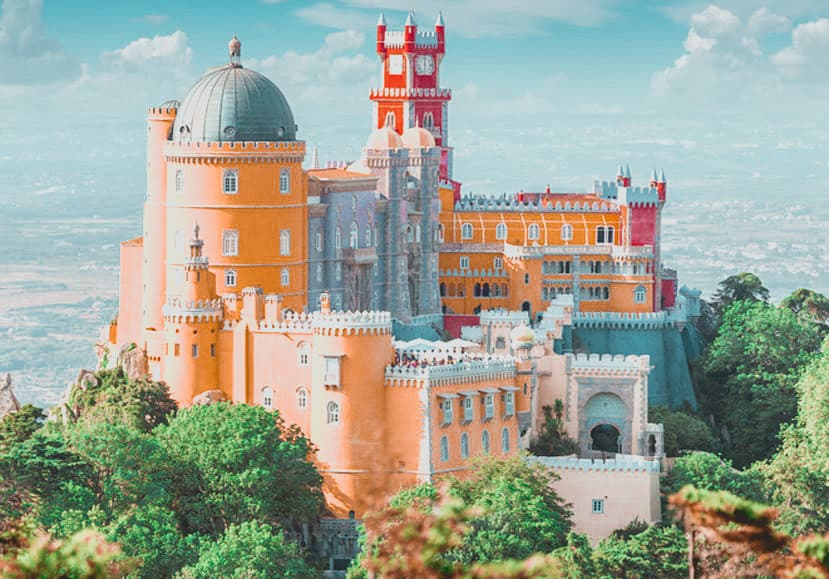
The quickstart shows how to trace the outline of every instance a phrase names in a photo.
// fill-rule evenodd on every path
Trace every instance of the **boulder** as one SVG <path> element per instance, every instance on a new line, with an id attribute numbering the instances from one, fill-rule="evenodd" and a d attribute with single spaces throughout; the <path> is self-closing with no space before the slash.
<path id="1" fill-rule="evenodd" d="M 193 405 L 206 405 L 218 402 L 224 402 L 228 400 L 223 391 L 217 389 L 215 390 L 209 390 L 197 395 L 193 399 Z"/>
<path id="2" fill-rule="evenodd" d="M 7 415 L 20 410 L 20 405 L 14 393 L 13 388 L 11 375 L 7 374 L 4 380 L 0 381 L 0 421 Z"/>
<path id="3" fill-rule="evenodd" d="M 138 347 L 133 343 L 122 345 L 119 350 L 117 362 L 118 366 L 122 367 L 128 379 L 133 380 L 144 378 L 148 373 L 148 363 L 146 355 L 143 349 Z"/>

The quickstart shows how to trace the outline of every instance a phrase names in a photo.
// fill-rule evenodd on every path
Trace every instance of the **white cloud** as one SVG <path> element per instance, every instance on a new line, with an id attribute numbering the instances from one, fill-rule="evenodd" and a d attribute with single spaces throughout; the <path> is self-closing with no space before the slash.
<path id="1" fill-rule="evenodd" d="M 771 12 L 765 7 L 754 11 L 748 20 L 748 33 L 754 36 L 787 32 L 791 27 L 791 21 L 786 17 Z"/>
<path id="2" fill-rule="evenodd" d="M 144 70 L 178 70 L 189 67 L 192 57 L 192 49 L 188 45 L 187 35 L 180 29 L 169 35 L 157 35 L 151 38 L 143 37 L 135 40 L 121 48 L 103 53 L 101 59 L 106 68 L 131 72 L 136 72 Z"/>
<path id="3" fill-rule="evenodd" d="M 159 25 L 163 24 L 168 21 L 170 15 L 157 13 L 155 14 L 147 14 L 133 19 L 132 22 L 137 22 L 155 25 Z"/>
<path id="4" fill-rule="evenodd" d="M 829 19 L 822 18 L 818 20 L 798 25 L 792 32 L 792 44 L 784 48 L 772 57 L 772 62 L 784 77 L 791 79 L 808 80 L 826 80 L 829 76 L 829 67 L 826 57 L 829 52 Z"/>
<path id="5" fill-rule="evenodd" d="M 59 43 L 47 36 L 42 26 L 42 0 L 3 0 L 0 21 L 0 85 L 14 85 L 18 86 L 56 83 L 68 81 L 78 78 L 81 72 L 80 65 L 69 55 L 65 53 Z"/>
<path id="6" fill-rule="evenodd" d="M 559 21 L 584 26 L 596 26 L 612 17 L 611 9 L 617 0 L 547 0 L 543 1 L 507 2 L 500 0 L 459 0 L 449 3 L 442 0 L 342 0 L 338 2 L 321 2 L 296 11 L 299 16 L 316 25 L 333 28 L 362 28 L 373 25 L 379 11 L 385 10 L 390 25 L 402 25 L 407 11 L 415 9 L 417 25 L 431 27 L 438 12 L 442 10 L 445 16 L 447 26 L 460 35 L 467 37 L 506 36 L 539 32 L 548 22 Z"/>

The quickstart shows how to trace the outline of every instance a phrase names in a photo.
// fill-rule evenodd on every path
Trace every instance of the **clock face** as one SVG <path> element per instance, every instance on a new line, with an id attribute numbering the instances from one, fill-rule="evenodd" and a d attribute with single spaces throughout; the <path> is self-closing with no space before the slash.
<path id="1" fill-rule="evenodd" d="M 434 71 L 434 62 L 433 58 L 429 55 L 419 55 L 416 59 L 415 63 L 415 67 L 418 74 L 425 75 L 431 75 Z"/>

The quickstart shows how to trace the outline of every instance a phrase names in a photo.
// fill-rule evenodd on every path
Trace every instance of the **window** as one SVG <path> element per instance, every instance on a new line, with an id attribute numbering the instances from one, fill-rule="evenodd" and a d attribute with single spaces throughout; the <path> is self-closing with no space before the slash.
<path id="1" fill-rule="evenodd" d="M 490 452 L 490 436 L 488 431 L 484 430 L 482 434 L 482 449 L 483 453 L 488 455 Z"/>
<path id="2" fill-rule="evenodd" d="M 335 265 L 335 276 L 337 281 L 341 281 L 342 279 L 342 264 L 338 261 Z"/>
<path id="3" fill-rule="evenodd" d="M 323 378 L 324 386 L 331 386 L 340 387 L 340 358 L 335 356 L 326 356 L 324 359 L 324 374 Z M 335 295 L 335 302 L 337 297 L 340 297 Z M 337 306 L 335 309 L 339 309 Z"/>
<path id="4" fill-rule="evenodd" d="M 388 61 L 388 66 L 389 74 L 398 75 L 403 73 L 403 55 L 399 54 L 394 54 L 389 56 Z M 391 115 L 392 119 L 394 118 L 394 113 L 388 113 L 387 116 Z"/>
<path id="5" fill-rule="evenodd" d="M 174 343 L 174 356 L 178 357 L 180 354 L 180 344 L 176 343 L 175 345 Z"/>
<path id="6" fill-rule="evenodd" d="M 525 285 L 529 285 L 530 281 L 530 275 L 529 273 L 525 273 L 524 277 L 524 281 Z"/>
<path id="7" fill-rule="evenodd" d="M 316 280 L 318 283 L 322 283 L 323 279 L 323 266 L 321 263 L 317 263 L 319 264 L 316 264 Z"/>
<path id="8" fill-rule="evenodd" d="M 365 246 L 367 247 L 371 247 L 372 245 L 372 232 L 371 227 L 367 226 L 365 230 L 364 236 Z"/>
<path id="9" fill-rule="evenodd" d="M 507 392 L 504 394 L 505 416 L 510 416 L 514 415 L 514 392 Z"/>
<path id="10" fill-rule="evenodd" d="M 467 256 L 461 256 L 459 260 L 459 263 L 460 269 L 469 269 L 469 257 Z"/>
<path id="11" fill-rule="evenodd" d="M 568 224 L 563 224 L 561 231 L 561 237 L 563 241 L 568 241 L 573 239 L 573 229 L 572 225 Z"/>
<path id="12" fill-rule="evenodd" d="M 494 396 L 491 394 L 486 394 L 484 397 L 484 419 L 492 419 L 494 416 Z"/>
<path id="13" fill-rule="evenodd" d="M 175 178 L 175 192 L 179 193 L 183 192 L 184 178 L 183 171 L 179 169 L 176 171 Z"/>
<path id="14" fill-rule="evenodd" d="M 385 126 L 393 128 L 396 124 L 396 118 L 394 112 L 388 112 L 385 117 Z M 402 56 L 403 55 L 399 56 L 401 64 L 401 73 L 402 71 Z M 398 55 L 394 55 L 390 58 L 394 59 Z M 392 68 L 390 67 L 390 73 Z M 392 74 L 396 74 L 393 71 Z"/>
<path id="15" fill-rule="evenodd" d="M 215 357 L 216 355 L 216 346 L 215 344 L 211 344 L 210 347 L 210 355 L 211 357 Z"/>
<path id="16" fill-rule="evenodd" d="M 467 432 L 461 435 L 460 446 L 460 452 L 462 458 L 469 458 L 469 441 Z"/>
<path id="17" fill-rule="evenodd" d="M 415 229 L 415 241 L 419 243 L 421 240 L 421 228 L 420 224 L 416 224 Z"/>
<path id="18" fill-rule="evenodd" d="M 281 271 L 281 284 L 282 286 L 286 286 L 290 285 L 290 276 L 289 269 L 284 267 Z"/>
<path id="19" fill-rule="evenodd" d="M 509 429 L 505 427 L 502 429 L 501 438 L 502 453 L 508 453 L 510 450 L 510 434 Z"/>
<path id="20" fill-rule="evenodd" d="M 297 408 L 302 409 L 307 409 L 308 395 L 306 388 L 299 388 L 296 394 L 296 398 Z"/>
<path id="21" fill-rule="evenodd" d="M 473 228 L 472 224 L 468 223 L 463 223 L 461 230 L 461 236 L 462 240 L 471 240 L 473 237 Z"/>
<path id="22" fill-rule="evenodd" d="M 540 229 L 538 224 L 530 224 L 528 228 L 528 240 L 538 240 L 540 236 Z"/>
<path id="23" fill-rule="evenodd" d="M 237 283 L 237 276 L 235 270 L 231 269 L 227 269 L 224 274 L 225 286 L 228 287 L 236 287 Z"/>
<path id="24" fill-rule="evenodd" d="M 422 126 L 427 129 L 430 129 L 434 127 L 434 115 L 430 112 L 426 112 L 423 116 Z"/>
<path id="25" fill-rule="evenodd" d="M 440 442 L 440 458 L 442 462 L 447 462 L 449 459 L 449 450 L 448 439 L 446 436 L 442 436 Z"/>
<path id="26" fill-rule="evenodd" d="M 288 169 L 284 168 L 280 171 L 280 193 L 290 193 L 290 173 Z"/>
<path id="27" fill-rule="evenodd" d="M 596 231 L 596 244 L 614 244 L 614 227 L 598 227 Z"/>
<path id="28" fill-rule="evenodd" d="M 310 354 L 310 345 L 306 342 L 301 342 L 297 347 L 297 362 L 299 367 L 305 367 L 309 366 Z"/>
<path id="29" fill-rule="evenodd" d="M 604 513 L 604 499 L 592 499 L 592 512 L 598 514 Z"/>
<path id="30" fill-rule="evenodd" d="M 197 358 L 198 356 L 198 346 L 197 344 L 193 344 L 192 346 L 191 344 L 191 355 L 193 358 Z"/>
<path id="31" fill-rule="evenodd" d="M 265 387 L 262 391 L 262 395 L 263 405 L 266 409 L 271 409 L 273 406 L 273 390 L 269 387 Z"/>
<path id="32" fill-rule="evenodd" d="M 359 242 L 359 231 L 358 226 L 356 222 L 352 222 L 350 227 L 349 238 L 349 247 L 352 249 L 357 249 Z"/>
<path id="33" fill-rule="evenodd" d="M 451 399 L 444 399 L 441 403 L 443 414 L 442 419 L 443 425 L 447 425 L 452 423 L 453 419 L 453 408 Z"/>
<path id="34" fill-rule="evenodd" d="M 289 256 L 291 253 L 291 235 L 290 230 L 282 230 L 280 234 L 280 256 Z"/>
<path id="35" fill-rule="evenodd" d="M 497 223 L 495 232 L 496 236 L 496 240 L 506 240 L 507 236 L 507 227 L 505 223 Z"/>
<path id="36" fill-rule="evenodd" d="M 412 228 L 411 225 L 407 225 L 405 229 L 405 237 L 407 242 L 410 243 L 414 242 L 414 233 Z"/>
<path id="37" fill-rule="evenodd" d="M 341 249 L 342 245 L 342 233 L 341 229 L 338 225 L 335 231 L 335 248 L 337 249 Z"/>
<path id="38" fill-rule="evenodd" d="M 234 194 L 238 193 L 238 171 L 234 169 L 225 169 L 223 173 L 223 192 L 226 194 Z"/>
<path id="39" fill-rule="evenodd" d="M 503 268 L 503 259 L 500 257 L 495 257 L 493 261 L 493 265 L 494 269 L 499 270 Z"/>
<path id="40" fill-rule="evenodd" d="M 332 401 L 328 403 L 326 416 L 328 424 L 335 424 L 340 422 L 340 409 L 338 404 Z"/>
<path id="41" fill-rule="evenodd" d="M 638 304 L 645 303 L 647 295 L 646 287 L 640 285 L 635 288 L 634 293 L 634 302 Z"/>
<path id="42" fill-rule="evenodd" d="M 465 422 L 471 422 L 474 418 L 474 414 L 473 397 L 468 396 L 463 399 L 464 419 Z"/>
<path id="43" fill-rule="evenodd" d="M 316 251 L 318 251 L 319 252 L 323 250 L 323 234 L 321 231 L 317 231 L 315 235 L 315 245 Z"/>
<path id="44" fill-rule="evenodd" d="M 443 243 L 445 238 L 445 229 L 443 224 L 440 224 L 438 228 L 438 241 L 439 243 Z"/>
<path id="45" fill-rule="evenodd" d="M 222 252 L 223 256 L 238 256 L 238 244 L 239 234 L 237 230 L 224 230 L 222 236 Z"/>

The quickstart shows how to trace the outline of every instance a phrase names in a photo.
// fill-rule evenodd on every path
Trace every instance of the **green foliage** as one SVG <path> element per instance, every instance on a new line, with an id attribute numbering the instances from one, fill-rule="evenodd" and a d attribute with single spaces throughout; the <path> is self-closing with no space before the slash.
<path id="1" fill-rule="evenodd" d="M 591 547 L 587 536 L 579 533 L 571 532 L 567 534 L 567 544 L 553 551 L 552 556 L 559 562 L 561 577 L 568 579 L 580 579 L 588 577 L 596 577 L 597 570 L 593 557 L 593 551 Z"/>
<path id="2" fill-rule="evenodd" d="M 813 320 L 819 323 L 826 323 L 829 318 L 829 298 L 822 294 L 809 289 L 799 288 L 781 302 L 781 306 L 790 310 L 796 314 L 804 316 Z"/>
<path id="3" fill-rule="evenodd" d="M 562 419 L 563 411 L 563 402 L 557 398 L 554 408 L 548 405 L 543 406 L 544 422 L 541 431 L 535 441 L 530 444 L 530 453 L 539 456 L 560 456 L 580 453 L 578 443 L 567 435 Z"/>
<path id="4" fill-rule="evenodd" d="M 722 313 L 732 304 L 739 301 L 756 302 L 768 302 L 770 297 L 768 289 L 764 287 L 761 280 L 755 274 L 748 272 L 743 272 L 728 277 L 719 284 L 718 289 L 714 296 L 712 304 L 716 311 Z"/>
<path id="5" fill-rule="evenodd" d="M 257 406 L 216 403 L 209 405 L 199 405 L 180 410 L 167 426 L 158 427 L 156 436 L 173 461 L 175 474 L 174 489 L 179 514 L 182 518 L 185 530 L 215 536 L 221 534 L 228 526 L 256 519 L 271 524 L 289 524 L 316 519 L 322 506 L 321 479 L 317 469 L 305 459 L 311 449 L 310 442 L 292 427 L 287 429 L 277 415 Z"/>
<path id="6" fill-rule="evenodd" d="M 759 467 L 768 478 L 773 503 L 781 508 L 780 527 L 788 532 L 796 534 L 808 532 L 829 532 L 829 443 L 829 361 L 829 339 L 824 344 L 819 358 L 804 373 L 796 388 L 798 396 L 798 412 L 796 421 L 782 430 L 781 435 L 782 445 L 777 454 L 767 463 Z"/>
<path id="7" fill-rule="evenodd" d="M 46 416 L 41 408 L 36 407 L 30 404 L 26 404 L 17 411 L 9 414 L 0 421 L 0 452 L 10 447 L 28 440 L 41 426 Z"/>
<path id="8" fill-rule="evenodd" d="M 83 531 L 63 541 L 55 541 L 44 535 L 34 540 L 29 548 L 18 553 L 14 556 L 0 561 L 0 576 L 12 579 L 31 579 L 52 578 L 79 579 L 106 579 L 123 576 L 135 563 L 119 560 L 120 551 L 117 545 L 107 543 L 99 533 L 92 531 Z"/>
<path id="9" fill-rule="evenodd" d="M 709 380 L 705 395 L 707 407 L 727 432 L 724 452 L 739 466 L 745 466 L 756 460 L 767 458 L 776 450 L 779 426 L 793 420 L 796 407 L 795 384 L 806 365 L 814 359 L 821 342 L 821 332 L 815 324 L 794 314 L 788 309 L 778 308 L 763 302 L 737 301 L 725 310 L 718 335 L 706 351 L 702 363 Z"/>
<path id="10" fill-rule="evenodd" d="M 593 555 L 595 566 L 599 576 L 626 577 L 641 579 L 654 579 L 683 578 L 688 576 L 687 555 L 687 542 L 683 531 L 673 525 L 667 526 L 649 526 L 639 533 L 625 537 L 614 534 L 600 542 Z"/>
<path id="11" fill-rule="evenodd" d="M 714 434 L 705 420 L 701 417 L 687 410 L 672 411 L 663 406 L 651 406 L 648 411 L 648 421 L 652 423 L 662 423 L 664 427 L 664 451 L 667 456 L 678 456 L 682 451 L 693 450 L 712 451 L 715 446 Z"/>
<path id="12" fill-rule="evenodd" d="M 109 370 L 101 370 L 95 373 L 99 385 L 84 386 L 77 384 L 72 387 L 68 404 L 79 417 L 79 421 L 104 422 L 115 424 L 126 424 L 138 430 L 148 432 L 158 425 L 166 423 L 168 418 L 176 409 L 176 403 L 172 399 L 167 385 L 144 378 L 133 380 L 128 378 L 121 367 Z"/>
<path id="13" fill-rule="evenodd" d="M 766 499 L 765 493 L 763 489 L 764 479 L 761 473 L 755 468 L 744 471 L 735 470 L 730 461 L 708 452 L 695 452 L 678 457 L 670 472 L 663 481 L 663 488 L 666 493 L 674 493 L 688 485 L 692 485 L 698 489 L 715 491 L 722 490 L 753 500 L 761 501 Z"/>

